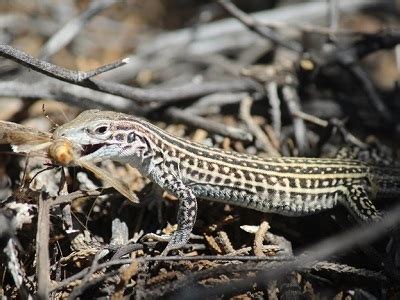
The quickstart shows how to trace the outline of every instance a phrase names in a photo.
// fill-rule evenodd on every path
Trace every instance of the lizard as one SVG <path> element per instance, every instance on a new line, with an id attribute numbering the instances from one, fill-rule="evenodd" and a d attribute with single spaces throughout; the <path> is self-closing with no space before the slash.
<path id="1" fill-rule="evenodd" d="M 171 236 L 159 238 L 169 241 L 163 253 L 182 248 L 187 243 L 196 220 L 197 208 L 197 199 L 203 199 L 231 204 L 264 212 L 293 216 L 304 216 L 330 209 L 339 204 L 345 206 L 354 218 L 361 222 L 376 222 L 382 217 L 371 200 L 375 197 L 400 195 L 400 168 L 384 165 L 376 165 L 355 159 L 335 158 L 278 157 L 264 158 L 211 147 L 175 136 L 144 120 L 127 114 L 111 111 L 87 110 L 78 115 L 75 119 L 55 129 L 53 138 L 66 138 L 78 147 L 81 160 L 96 162 L 107 159 L 131 165 L 163 189 L 175 195 L 179 201 L 177 216 L 177 229 Z"/>

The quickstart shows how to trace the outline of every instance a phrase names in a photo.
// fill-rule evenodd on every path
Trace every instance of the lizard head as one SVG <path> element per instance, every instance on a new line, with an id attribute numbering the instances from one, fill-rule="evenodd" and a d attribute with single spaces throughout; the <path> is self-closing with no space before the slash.
<path id="1" fill-rule="evenodd" d="M 131 164 L 138 168 L 142 168 L 146 158 L 153 156 L 152 143 L 146 131 L 145 121 L 141 121 L 131 116 L 125 114 L 108 111 L 93 110 L 89 110 L 83 112 L 73 120 L 57 128 L 53 134 L 53 139 L 65 138 L 74 144 L 74 146 L 80 148 L 79 159 L 87 161 L 99 161 L 107 159 Z"/>

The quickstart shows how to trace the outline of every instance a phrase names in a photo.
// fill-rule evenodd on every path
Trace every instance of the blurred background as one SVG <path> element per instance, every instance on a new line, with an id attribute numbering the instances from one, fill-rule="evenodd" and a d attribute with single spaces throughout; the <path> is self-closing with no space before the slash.
<path id="1" fill-rule="evenodd" d="M 93 108 L 123 112 L 144 118 L 177 136 L 218 148 L 265 157 L 293 156 L 331 157 L 344 146 L 372 149 L 384 156 L 386 165 L 396 165 L 400 127 L 399 76 L 400 60 L 399 2 L 392 0 L 342 0 L 312 1 L 246 0 L 226 1 L 164 0 L 22 1 L 0 0 L 0 119 L 50 132 L 60 124 L 70 121 L 81 111 Z M 122 247 L 134 244 L 137 249 L 129 251 L 131 258 L 158 257 L 163 246 L 139 241 L 145 232 L 173 232 L 176 221 L 177 199 L 166 192 L 154 196 L 150 182 L 133 168 L 103 161 L 100 166 L 115 178 L 125 183 L 143 200 L 150 199 L 150 204 L 137 207 L 128 204 L 121 195 L 107 191 L 97 199 L 76 199 L 62 208 L 52 209 L 49 224 L 50 240 L 43 243 L 50 250 L 48 276 L 51 280 L 41 297 L 108 297 L 161 298 L 182 291 L 182 287 L 191 284 L 214 287 L 235 277 L 236 273 L 227 270 L 222 277 L 213 269 L 231 264 L 209 260 L 198 262 L 162 262 L 161 267 L 150 260 L 124 274 L 123 268 L 96 269 L 95 264 L 128 256 L 112 257 Z M 1 236 L 17 245 L 9 254 L 1 255 L 1 295 L 14 298 L 35 295 L 42 285 L 38 284 L 37 248 L 35 244 L 39 203 L 45 194 L 52 197 L 84 190 L 100 189 L 106 185 L 99 178 L 81 168 L 54 168 L 43 173 L 43 161 L 13 155 L 10 145 L 0 145 L 0 185 L 1 215 L 13 221 L 24 211 L 29 217 L 20 227 L 0 222 L 1 228 L 13 228 Z M 302 249 L 352 226 L 346 209 L 339 208 L 313 216 L 294 218 L 261 213 L 226 205 L 199 201 L 198 220 L 194 232 L 197 236 L 181 255 L 201 255 L 276 256 L 283 251 L 297 253 Z M 381 266 L 390 254 L 384 240 L 375 245 L 382 257 L 366 249 L 354 248 L 345 255 L 332 256 L 330 263 L 287 275 L 283 280 L 228 293 L 234 299 L 266 298 L 283 299 L 293 291 L 300 297 L 328 299 L 375 299 L 398 294 L 396 276 L 390 277 Z M 265 238 L 262 250 L 258 249 L 252 231 L 267 227 L 266 221 L 273 235 Z M 394 203 L 394 199 L 376 204 L 385 210 Z M 93 282 L 89 267 L 94 267 L 100 279 Z M 290 244 L 287 249 L 276 241 L 275 234 Z M 185 281 L 190 274 L 201 277 L 198 281 Z M 124 236 L 117 246 L 113 243 L 122 231 Z M 210 271 L 201 284 L 203 269 Z M 101 66 L 116 63 L 105 72 Z M 247 271 L 252 270 L 247 262 L 241 265 Z M 99 253 L 106 248 L 108 252 L 99 258 Z M 242 225 L 256 226 L 243 230 Z M 75 287 L 71 282 L 77 276 Z"/>

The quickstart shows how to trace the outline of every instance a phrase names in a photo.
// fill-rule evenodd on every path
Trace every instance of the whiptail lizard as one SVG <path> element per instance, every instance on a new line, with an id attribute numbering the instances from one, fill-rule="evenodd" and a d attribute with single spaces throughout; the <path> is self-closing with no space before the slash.
<path id="1" fill-rule="evenodd" d="M 345 206 L 355 218 L 361 221 L 375 221 L 381 217 L 368 197 L 400 195 L 400 170 L 389 166 L 375 166 L 356 160 L 340 158 L 327 159 L 323 158 L 270 158 L 264 159 L 254 156 L 225 151 L 178 138 L 145 121 L 126 114 L 107 111 L 90 110 L 82 113 L 74 120 L 57 128 L 53 134 L 54 138 L 66 138 L 81 148 L 80 159 L 90 161 L 111 160 L 130 164 L 162 188 L 176 195 L 179 200 L 179 206 L 177 218 L 178 228 L 171 237 L 164 253 L 182 247 L 188 240 L 196 219 L 197 207 L 197 198 L 206 199 L 245 207 L 264 212 L 271 212 L 291 216 L 299 216 L 312 214 L 332 208 L 339 203 Z"/>

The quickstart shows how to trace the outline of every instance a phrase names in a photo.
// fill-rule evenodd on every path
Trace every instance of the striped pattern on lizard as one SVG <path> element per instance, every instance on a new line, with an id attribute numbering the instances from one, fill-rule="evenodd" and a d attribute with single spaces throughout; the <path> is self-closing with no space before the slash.
<path id="1" fill-rule="evenodd" d="M 164 253 L 174 249 L 178 249 L 187 243 L 196 219 L 198 198 L 241 206 L 259 211 L 276 213 L 291 216 L 304 216 L 332 208 L 338 204 L 344 205 L 354 217 L 360 221 L 376 221 L 380 216 L 369 197 L 400 195 L 400 169 L 384 165 L 379 166 L 352 159 L 338 158 L 307 158 L 287 157 L 266 159 L 217 149 L 176 137 L 148 122 L 126 114 L 108 111 L 89 110 L 82 113 L 74 120 L 57 128 L 53 134 L 54 138 L 66 138 L 81 148 L 81 160 L 98 161 L 108 159 L 130 164 L 162 188 L 176 195 L 179 200 L 179 205 L 177 218 L 178 228 L 170 238 Z"/>

